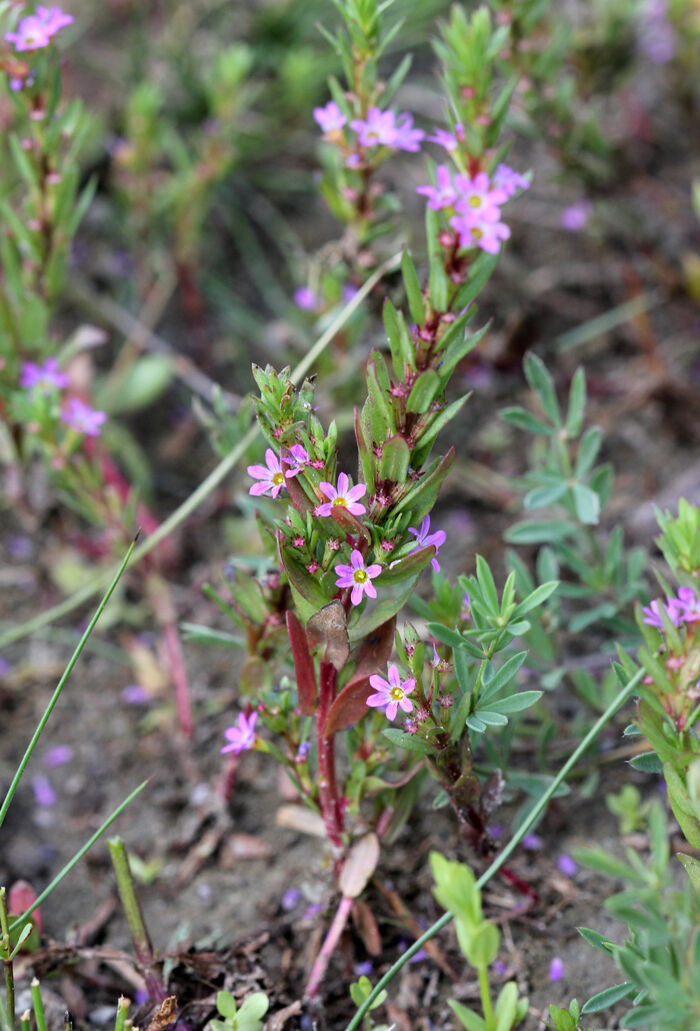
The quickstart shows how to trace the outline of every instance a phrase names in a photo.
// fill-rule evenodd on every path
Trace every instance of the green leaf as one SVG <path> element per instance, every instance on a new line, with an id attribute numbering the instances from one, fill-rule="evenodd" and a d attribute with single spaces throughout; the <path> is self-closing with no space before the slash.
<path id="1" fill-rule="evenodd" d="M 517 693 L 509 697 L 494 701 L 487 706 L 483 708 L 479 706 L 477 711 L 482 720 L 484 717 L 484 710 L 494 712 L 509 714 L 524 710 L 537 702 L 544 692 L 537 690 L 530 690 Z"/>
<path id="2" fill-rule="evenodd" d="M 595 426 L 589 428 L 582 437 L 579 446 L 575 468 L 575 475 L 577 479 L 583 479 L 590 470 L 598 454 L 602 441 L 602 432 L 599 427 Z"/>
<path id="3" fill-rule="evenodd" d="M 243 648 L 247 645 L 243 639 L 227 632 L 197 624 L 184 622 L 180 626 L 185 640 L 200 644 L 239 648 Z"/>
<path id="4" fill-rule="evenodd" d="M 562 520 L 553 521 L 539 520 L 524 520 L 515 524 L 505 532 L 504 538 L 508 543 L 519 544 L 532 544 L 551 543 L 564 540 L 576 533 L 576 525 Z"/>
<path id="5" fill-rule="evenodd" d="M 407 477 L 411 454 L 406 440 L 401 436 L 397 434 L 388 438 L 383 445 L 381 458 L 379 462 L 379 478 L 396 483 L 403 483 Z"/>
<path id="6" fill-rule="evenodd" d="M 150 354 L 141 357 L 122 369 L 111 373 L 109 377 L 99 383 L 95 393 L 96 404 L 110 415 L 135 412 L 148 408 L 157 401 L 171 383 L 174 374 L 172 362 L 162 355 Z"/>
<path id="7" fill-rule="evenodd" d="M 411 317 L 418 326 L 423 326 L 426 318 L 421 286 L 414 263 L 408 251 L 405 250 L 402 257 L 401 266 Z"/>
<path id="8" fill-rule="evenodd" d="M 638 872 L 621 860 L 616 858 L 599 846 L 594 848 L 574 851 L 574 858 L 583 865 L 606 875 L 639 884 L 645 884 L 645 878 Z"/>
<path id="9" fill-rule="evenodd" d="M 454 310 L 462 310 L 474 300 L 493 273 L 498 263 L 500 254 L 491 255 L 484 252 L 472 262 L 468 281 L 460 289 L 452 305 Z"/>
<path id="10" fill-rule="evenodd" d="M 562 423 L 560 410 L 553 381 L 551 376 L 542 360 L 532 352 L 528 352 L 525 357 L 523 365 L 526 378 L 530 386 L 536 395 L 544 412 L 555 426 L 560 427 Z"/>
<path id="11" fill-rule="evenodd" d="M 614 944 L 598 932 L 592 929 L 584 927 L 578 927 L 577 930 L 590 945 L 608 955 L 612 955 Z"/>
<path id="12" fill-rule="evenodd" d="M 483 687 L 479 697 L 479 702 L 484 704 L 495 696 L 514 679 L 528 655 L 528 651 L 521 651 L 510 656 L 501 667 L 493 672 L 494 668 L 491 664 L 485 671 L 482 679 Z"/>
<path id="13" fill-rule="evenodd" d="M 444 347 L 443 355 L 439 368 L 442 382 L 446 383 L 448 377 L 461 360 L 476 347 L 489 329 L 488 323 L 476 332 L 470 335 L 461 336 L 466 322 L 472 315 L 472 311 L 470 310 L 461 315 L 449 328 L 440 339 L 438 343 L 438 349 L 442 351 Z"/>
<path id="14" fill-rule="evenodd" d="M 458 939 L 462 948 L 470 963 L 477 968 L 484 968 L 490 965 L 497 957 L 500 945 L 500 933 L 496 925 L 485 920 L 472 932 L 468 934 L 468 950 L 464 948 L 460 931 L 463 921 L 456 917 L 456 927 Z"/>
<path id="15" fill-rule="evenodd" d="M 594 1013 L 610 1007 L 624 998 L 629 998 L 638 990 L 633 981 L 627 981 L 603 990 L 592 997 L 582 1006 L 582 1013 Z"/>
<path id="16" fill-rule="evenodd" d="M 588 525 L 594 525 L 599 522 L 600 510 L 600 500 L 597 493 L 581 483 L 577 483 L 572 486 L 572 491 L 576 513 L 581 522 Z"/>
<path id="17" fill-rule="evenodd" d="M 516 606 L 516 608 L 512 614 L 510 619 L 516 619 L 521 617 L 528 612 L 544 603 L 559 587 L 559 580 L 552 580 L 541 584 Z"/>
<path id="18" fill-rule="evenodd" d="M 565 428 L 567 435 L 570 439 L 578 436 L 582 429 L 585 411 L 586 399 L 586 381 L 584 369 L 580 366 L 574 374 L 570 388 L 567 416 Z"/>
<path id="19" fill-rule="evenodd" d="M 450 999 L 448 1003 L 464 1028 L 468 1031 L 487 1031 L 487 1027 L 484 1019 L 473 1010 L 469 1009 L 458 1001 Z"/>
<path id="20" fill-rule="evenodd" d="M 392 742 L 392 744 L 424 756 L 435 753 L 435 748 L 429 743 L 423 739 L 416 737 L 397 728 L 389 728 L 382 731 L 383 736 Z"/>
<path id="21" fill-rule="evenodd" d="M 486 729 L 486 724 L 479 716 L 472 714 L 467 717 L 466 722 L 466 726 L 471 730 L 477 733 L 483 733 Z"/>
<path id="22" fill-rule="evenodd" d="M 492 709 L 484 709 L 478 708 L 474 715 L 479 721 L 487 726 L 503 726 L 507 725 L 508 721 L 507 717 L 499 712 Z"/>
<path id="23" fill-rule="evenodd" d="M 518 990 L 515 982 L 509 980 L 502 988 L 498 996 L 494 1012 L 496 1023 L 495 1031 L 510 1031 L 516 1025 L 516 1018 L 518 998 Z"/>
<path id="24" fill-rule="evenodd" d="M 647 751 L 633 757 L 630 761 L 630 765 L 635 769 L 641 772 L 659 774 L 663 772 L 663 764 L 656 751 Z"/>
<path id="25" fill-rule="evenodd" d="M 406 403 L 407 412 L 422 415 L 428 412 L 432 403 L 441 390 L 442 385 L 439 374 L 433 369 L 429 369 L 419 375 L 412 388 Z"/>
<path id="26" fill-rule="evenodd" d="M 454 463 L 456 456 L 456 449 L 452 446 L 444 457 L 433 462 L 423 476 L 393 508 L 394 515 L 409 509 L 416 524 L 420 523 L 425 516 L 430 512 L 435 502 L 439 488 Z"/>
<path id="27" fill-rule="evenodd" d="M 684 868 L 690 880 L 696 900 L 700 900 L 700 862 L 693 857 L 680 853 L 676 853 L 677 857 L 679 861 Z"/>
<path id="28" fill-rule="evenodd" d="M 219 1012 L 224 1018 L 231 1019 L 236 1016 L 237 1008 L 235 999 L 231 993 L 227 991 L 220 991 L 217 995 L 216 1005 Z"/>
<path id="29" fill-rule="evenodd" d="M 535 488 L 527 493 L 522 501 L 526 509 L 534 509 L 547 506 L 552 504 L 559 500 L 566 492 L 568 488 L 568 484 L 566 480 L 562 478 L 558 483 Z"/>
<path id="30" fill-rule="evenodd" d="M 519 407 L 510 407 L 501 411 L 501 416 L 504 420 L 518 428 L 537 435 L 553 436 L 553 429 L 535 417 L 531 412 Z"/>
<path id="31" fill-rule="evenodd" d="M 454 649 L 461 648 L 464 643 L 464 639 L 457 631 L 444 626 L 443 624 L 435 622 L 431 622 L 427 623 L 427 631 L 440 642 L 448 645 Z"/>

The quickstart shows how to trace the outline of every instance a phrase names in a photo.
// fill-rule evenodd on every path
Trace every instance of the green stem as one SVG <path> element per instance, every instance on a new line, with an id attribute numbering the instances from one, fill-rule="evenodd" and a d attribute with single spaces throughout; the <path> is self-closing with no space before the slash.
<path id="1" fill-rule="evenodd" d="M 488 973 L 488 967 L 478 967 L 478 973 L 483 1012 L 487 1031 L 492 1031 L 494 1017 L 490 989 Z"/>
<path id="2" fill-rule="evenodd" d="M 161 1002 L 168 996 L 160 977 L 154 966 L 154 954 L 152 945 L 136 893 L 134 881 L 125 847 L 120 837 L 114 837 L 107 842 L 116 878 L 119 895 L 127 920 L 137 958 L 144 972 L 149 998 L 153 1001 Z"/>
<path id="3" fill-rule="evenodd" d="M 258 425 L 253 425 L 233 449 L 212 471 L 192 494 L 159 526 L 157 530 L 134 551 L 132 566 L 136 564 L 156 547 L 196 510 L 236 465 L 251 443 L 255 441 L 259 433 Z M 394 255 L 379 267 L 368 279 L 319 338 L 292 374 L 291 381 L 297 385 L 317 358 L 383 276 L 399 267 L 401 255 Z M 73 611 L 102 591 L 112 575 L 109 571 L 99 576 L 68 598 L 18 627 L 14 627 L 0 635 L 0 648 L 32 634 Z"/>
<path id="4" fill-rule="evenodd" d="M 37 1029 L 37 1031 L 47 1031 L 43 1005 L 40 990 L 40 982 L 34 977 L 31 983 L 31 991 L 34 1013 Z"/>
<path id="5" fill-rule="evenodd" d="M 63 688 L 96 624 L 119 581 L 134 550 L 136 541 L 134 539 L 112 581 L 72 656 L 35 731 L 20 763 L 0 809 L 0 828 L 3 823 L 17 787 L 42 732 L 59 698 Z"/>
<path id="6" fill-rule="evenodd" d="M 13 961 L 11 955 L 11 948 L 6 898 L 6 889 L 4 885 L 0 890 L 0 956 L 3 962 L 5 974 L 6 1004 L 6 1018 L 9 1031 L 14 1031 L 15 1025 L 15 1003 L 14 980 Z"/>
<path id="7" fill-rule="evenodd" d="M 517 832 L 477 881 L 477 886 L 480 890 L 504 864 L 537 820 L 562 782 L 581 756 L 620 707 L 627 701 L 646 672 L 641 668 L 627 683 L 586 735 L 559 772 Z M 454 918 L 451 912 L 446 912 L 416 941 L 410 946 L 379 981 L 363 1004 L 359 1008 L 344 1031 L 355 1031 L 364 1016 L 378 995 L 410 959 L 445 926 Z"/>

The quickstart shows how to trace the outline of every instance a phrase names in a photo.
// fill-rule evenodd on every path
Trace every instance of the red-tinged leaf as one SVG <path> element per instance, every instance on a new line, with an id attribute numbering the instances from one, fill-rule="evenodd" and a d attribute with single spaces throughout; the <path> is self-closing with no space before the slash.
<path id="1" fill-rule="evenodd" d="M 347 534 L 350 534 L 357 538 L 363 538 L 366 543 L 370 544 L 370 536 L 368 531 L 362 522 L 345 507 L 341 505 L 337 505 L 331 508 L 331 516 Z"/>
<path id="2" fill-rule="evenodd" d="M 380 956 L 382 949 L 382 942 L 377 922 L 371 909 L 367 903 L 360 899 L 355 899 L 351 913 L 354 925 L 368 953 L 373 956 Z"/>
<path id="3" fill-rule="evenodd" d="M 25 880 L 17 880 L 12 886 L 9 891 L 8 900 L 8 911 L 13 914 L 21 915 L 33 905 L 37 898 L 37 894 L 31 884 Z M 32 914 L 32 918 L 38 930 L 42 930 L 42 923 L 41 910 L 39 906 Z"/>
<path id="4" fill-rule="evenodd" d="M 374 689 L 370 685 L 367 677 L 349 684 L 341 690 L 331 705 L 324 730 L 327 737 L 357 722 L 368 712 L 367 699 Z"/>
<path id="5" fill-rule="evenodd" d="M 309 512 L 313 512 L 315 505 L 309 498 L 298 480 L 296 476 L 285 479 L 285 483 L 289 494 L 289 498 L 294 508 L 304 516 Z"/>
<path id="6" fill-rule="evenodd" d="M 334 599 L 309 618 L 306 625 L 306 635 L 309 647 L 320 647 L 324 648 L 323 659 L 333 665 L 337 670 L 341 669 L 348 661 L 350 650 L 345 609 L 339 600 Z"/>
<path id="7" fill-rule="evenodd" d="M 307 638 L 303 627 L 295 614 L 288 610 L 285 614 L 297 684 L 299 705 L 304 715 L 314 715 L 318 691 L 315 668 L 309 649 Z"/>
<path id="8" fill-rule="evenodd" d="M 340 890 L 345 898 L 357 898 L 362 892 L 376 868 L 380 851 L 378 838 L 374 832 L 369 832 L 353 844 L 348 854 L 338 879 Z"/>
<path id="9" fill-rule="evenodd" d="M 404 581 L 410 577 L 416 577 L 421 570 L 434 558 L 436 552 L 434 545 L 430 545 L 401 559 L 397 560 L 389 566 L 385 566 L 377 581 L 377 585 L 386 586 Z"/>
<path id="10" fill-rule="evenodd" d="M 391 618 L 370 632 L 362 641 L 356 650 L 354 656 L 355 668 L 347 684 L 354 683 L 382 670 L 386 665 L 393 649 L 396 626 L 396 617 L 392 616 Z"/>

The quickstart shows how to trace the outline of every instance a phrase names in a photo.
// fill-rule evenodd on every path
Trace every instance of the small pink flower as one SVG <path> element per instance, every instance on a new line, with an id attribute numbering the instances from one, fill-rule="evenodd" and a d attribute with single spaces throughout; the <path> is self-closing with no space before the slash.
<path id="1" fill-rule="evenodd" d="M 678 591 L 678 596 L 677 603 L 681 611 L 681 619 L 686 622 L 691 623 L 700 621 L 700 600 L 692 589 L 688 587 L 681 587 Z"/>
<path id="2" fill-rule="evenodd" d="M 56 357 L 49 357 L 42 366 L 32 362 L 25 362 L 21 368 L 20 385 L 27 390 L 39 386 L 42 394 L 49 395 L 53 389 L 59 390 L 65 388 L 69 382 L 68 376 L 60 371 Z"/>
<path id="3" fill-rule="evenodd" d="M 247 471 L 250 476 L 260 481 L 252 486 L 249 490 L 249 495 L 259 496 L 270 493 L 273 499 L 278 497 L 279 493 L 285 488 L 285 476 L 279 460 L 272 449 L 268 448 L 265 454 L 266 466 L 254 465 L 248 466 Z"/>
<path id="4" fill-rule="evenodd" d="M 436 186 L 427 185 L 417 187 L 416 192 L 428 197 L 428 206 L 434 210 L 452 207 L 457 199 L 457 194 L 453 186 L 450 172 L 447 166 L 439 165 L 436 169 Z"/>
<path id="5" fill-rule="evenodd" d="M 321 300 L 315 292 L 309 286 L 302 286 L 295 291 L 293 296 L 295 304 L 302 310 L 309 311 L 319 311 L 322 306 Z"/>
<path id="6" fill-rule="evenodd" d="M 358 516 L 364 514 L 366 510 L 364 506 L 358 503 L 358 499 L 364 496 L 366 492 L 366 485 L 361 483 L 349 488 L 349 479 L 347 475 L 341 472 L 338 477 L 337 489 L 330 483 L 326 481 L 321 481 L 320 486 L 321 493 L 329 500 L 316 507 L 316 515 L 330 516 L 333 508 L 339 506 L 347 508 L 350 513 Z"/>
<path id="7" fill-rule="evenodd" d="M 504 188 L 500 188 L 491 183 L 486 173 L 481 172 L 472 178 L 459 174 L 455 178 L 455 185 L 459 193 L 459 197 L 456 207 L 461 214 L 468 215 L 478 215 L 480 219 L 485 217 L 492 221 L 491 211 L 495 208 L 499 216 L 498 206 L 506 201 L 509 195 Z"/>
<path id="8" fill-rule="evenodd" d="M 435 143 L 450 152 L 454 152 L 457 148 L 460 142 L 464 140 L 464 126 L 459 122 L 455 127 L 455 134 L 441 129 L 434 129 L 434 136 L 428 136 L 427 141 Z"/>
<path id="9" fill-rule="evenodd" d="M 412 116 L 407 113 L 400 116 L 401 121 L 397 123 L 394 111 L 382 111 L 374 106 L 368 110 L 366 119 L 355 119 L 350 124 L 351 128 L 357 133 L 360 145 L 366 147 L 385 146 L 390 148 L 416 152 L 420 149 L 420 143 L 424 136 L 424 132 L 419 129 L 414 129 Z"/>
<path id="10" fill-rule="evenodd" d="M 41 49 L 47 46 L 51 40 L 51 35 L 42 19 L 34 15 L 30 15 L 18 23 L 16 32 L 9 32 L 5 34 L 5 40 L 14 45 L 16 52 L 26 52 Z"/>
<path id="11" fill-rule="evenodd" d="M 255 744 L 256 736 L 254 728 L 257 717 L 257 712 L 253 712 L 248 718 L 242 713 L 239 714 L 237 724 L 226 729 L 225 735 L 229 743 L 219 750 L 222 754 L 232 752 L 237 755 L 244 751 L 252 749 Z"/>
<path id="12" fill-rule="evenodd" d="M 422 130 L 413 128 L 413 117 L 409 114 L 403 114 L 401 122 L 397 125 L 395 139 L 393 144 L 394 148 L 415 153 L 420 150 L 420 144 L 423 139 L 425 134 Z"/>
<path id="13" fill-rule="evenodd" d="M 52 36 L 59 32 L 62 28 L 66 27 L 73 23 L 73 17 L 66 13 L 56 6 L 49 8 L 39 5 L 36 8 L 36 15 L 41 19 L 50 35 Z"/>
<path id="14" fill-rule="evenodd" d="M 529 181 L 524 177 L 505 164 L 499 164 L 492 177 L 492 181 L 494 186 L 505 193 L 508 199 L 519 189 L 523 190 L 529 189 L 530 185 Z"/>
<path id="15" fill-rule="evenodd" d="M 285 465 L 289 465 L 293 466 L 285 472 L 286 478 L 292 478 L 302 471 L 310 462 L 310 457 L 304 447 L 299 444 L 294 444 L 290 450 L 290 458 L 286 458 L 282 460 Z"/>
<path id="16" fill-rule="evenodd" d="M 588 201 L 582 200 L 564 209 L 561 214 L 560 221 L 561 227 L 570 232 L 580 232 L 586 225 L 591 212 L 591 205 Z"/>
<path id="17" fill-rule="evenodd" d="M 564 975 L 564 969 L 565 971 L 563 960 L 559 957 L 554 957 L 550 963 L 549 972 L 549 980 L 553 982 L 561 980 Z"/>
<path id="18" fill-rule="evenodd" d="M 385 715 L 392 722 L 395 718 L 399 707 L 406 713 L 413 711 L 413 704 L 407 696 L 415 689 L 415 679 L 407 679 L 402 681 L 398 668 L 394 663 L 388 666 L 388 680 L 376 674 L 369 677 L 369 683 L 377 693 L 369 696 L 366 704 L 370 707 L 385 708 Z"/>
<path id="19" fill-rule="evenodd" d="M 365 567 L 363 558 L 360 552 L 356 549 L 351 552 L 351 565 L 341 564 L 335 567 L 335 571 L 338 576 L 335 586 L 343 588 L 352 587 L 351 603 L 356 606 L 360 604 L 365 593 L 372 598 L 377 598 L 377 590 L 370 581 L 380 575 L 382 568 L 378 563 Z"/>
<path id="20" fill-rule="evenodd" d="M 648 607 L 643 607 L 643 622 L 648 625 L 655 627 L 663 631 L 664 626 L 659 606 L 660 604 L 658 600 L 653 600 Z M 683 605 L 676 598 L 667 598 L 667 603 L 664 607 L 665 611 L 673 626 L 679 627 L 681 621 Z"/>
<path id="21" fill-rule="evenodd" d="M 62 419 L 70 428 L 79 433 L 92 437 L 99 436 L 101 426 L 107 419 L 106 413 L 93 409 L 78 398 L 73 396 L 66 401 L 61 413 Z"/>
<path id="22" fill-rule="evenodd" d="M 419 530 L 409 526 L 409 532 L 416 536 L 416 545 L 409 554 L 413 554 L 423 548 L 430 546 L 435 546 L 435 555 L 430 562 L 435 573 L 440 571 L 440 566 L 437 560 L 437 556 L 440 548 L 446 541 L 446 533 L 440 530 L 430 534 L 430 517 L 428 514 L 424 519 Z"/>
<path id="23" fill-rule="evenodd" d="M 510 237 L 510 229 L 506 224 L 499 221 L 489 221 L 485 219 L 477 221 L 465 216 L 461 217 L 457 216 L 449 220 L 451 224 L 458 232 L 460 247 L 465 248 L 477 247 L 491 254 L 497 254 L 500 249 L 500 242 Z"/>
<path id="24" fill-rule="evenodd" d="M 316 107 L 313 111 L 313 117 L 325 135 L 329 135 L 338 131 L 346 124 L 347 120 L 337 104 L 333 101 L 329 101 L 324 107 Z"/>

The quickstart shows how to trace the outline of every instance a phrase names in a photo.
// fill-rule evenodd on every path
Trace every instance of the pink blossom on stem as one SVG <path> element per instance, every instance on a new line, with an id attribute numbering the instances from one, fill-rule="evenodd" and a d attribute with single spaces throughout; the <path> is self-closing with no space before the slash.
<path id="1" fill-rule="evenodd" d="M 399 707 L 406 713 L 413 711 L 413 703 L 407 696 L 416 688 L 415 679 L 407 679 L 402 681 L 398 668 L 394 663 L 388 666 L 388 678 L 386 679 L 378 675 L 370 676 L 369 681 L 376 693 L 368 697 L 366 704 L 370 707 L 384 708 L 386 717 L 391 721 L 395 719 Z"/>
<path id="2" fill-rule="evenodd" d="M 510 229 L 506 224 L 497 220 L 490 221 L 485 218 L 478 220 L 465 216 L 456 216 L 450 219 L 450 224 L 458 231 L 460 247 L 465 248 L 477 247 L 491 254 L 497 254 L 500 249 L 501 241 L 506 240 L 510 237 Z"/>
<path id="3" fill-rule="evenodd" d="M 59 32 L 62 28 L 66 27 L 73 23 L 73 17 L 67 13 L 63 12 L 61 8 L 54 6 L 49 8 L 39 5 L 36 8 L 36 15 L 41 19 L 50 35 L 52 36 Z"/>
<path id="4" fill-rule="evenodd" d="M 447 166 L 439 165 L 436 169 L 436 186 L 426 185 L 417 187 L 416 192 L 427 197 L 429 207 L 434 210 L 452 207 L 456 201 L 458 195 L 454 188 L 451 175 Z"/>
<path id="5" fill-rule="evenodd" d="M 255 744 L 256 736 L 254 728 L 258 713 L 254 712 L 247 719 L 244 713 L 238 715 L 237 725 L 231 726 L 225 730 L 225 736 L 229 743 L 219 750 L 222 754 L 232 752 L 236 755 L 253 748 Z"/>
<path id="6" fill-rule="evenodd" d="M 492 184 L 487 174 L 483 172 L 479 172 L 472 178 L 460 174 L 455 177 L 455 185 L 459 193 L 459 197 L 456 206 L 459 213 L 469 216 L 475 216 L 492 220 L 495 211 L 496 216 L 500 216 L 499 205 L 505 202 L 509 196 L 504 189 Z"/>
<path id="7" fill-rule="evenodd" d="M 77 397 L 71 397 L 66 402 L 61 413 L 62 419 L 70 428 L 79 433 L 92 437 L 99 436 L 101 426 L 107 419 L 106 413 L 93 409 Z"/>
<path id="8" fill-rule="evenodd" d="M 422 130 L 413 128 L 413 118 L 408 112 L 400 116 L 400 122 L 396 123 L 396 117 L 393 111 L 382 111 L 378 108 L 373 106 L 368 110 L 366 119 L 355 119 L 349 125 L 357 134 L 360 145 L 366 147 L 385 146 L 390 148 L 416 152 L 420 149 L 420 144 L 425 134 Z"/>
<path id="9" fill-rule="evenodd" d="M 19 21 L 15 32 L 9 32 L 5 34 L 5 40 L 14 45 L 16 52 L 26 52 L 41 49 L 49 45 L 52 37 L 43 21 L 35 15 L 31 15 Z"/>
<path id="10" fill-rule="evenodd" d="M 248 474 L 259 482 L 254 484 L 249 490 L 249 495 L 259 496 L 270 493 L 273 498 L 277 498 L 279 494 L 285 487 L 285 477 L 280 461 L 272 449 L 268 448 L 265 454 L 266 467 L 258 464 L 246 467 Z"/>
<path id="11" fill-rule="evenodd" d="M 446 542 L 446 532 L 439 530 L 430 534 L 430 517 L 428 514 L 424 519 L 419 530 L 409 526 L 409 532 L 416 536 L 416 545 L 409 554 L 413 554 L 423 548 L 431 546 L 435 546 L 435 555 L 431 561 L 432 567 L 435 572 L 439 572 L 440 568 L 437 558 L 440 547 Z"/>
<path id="12" fill-rule="evenodd" d="M 506 194 L 506 198 L 510 198 L 518 189 L 529 189 L 530 184 L 528 180 L 508 166 L 504 164 L 499 164 L 496 169 L 492 177 L 493 184 L 498 190 L 502 191 Z"/>
<path id="13" fill-rule="evenodd" d="M 648 607 L 642 608 L 643 616 L 643 622 L 648 625 L 655 627 L 663 631 L 664 627 L 658 600 L 653 600 Z M 679 627 L 682 617 L 682 605 L 676 598 L 667 598 L 667 603 L 664 607 L 665 612 L 673 625 Z"/>
<path id="14" fill-rule="evenodd" d="M 413 117 L 409 114 L 404 114 L 401 121 L 396 128 L 396 136 L 393 146 L 397 149 L 415 153 L 419 151 L 421 142 L 426 134 L 421 130 L 413 127 Z"/>
<path id="15" fill-rule="evenodd" d="M 347 120 L 337 104 L 333 101 L 329 101 L 324 107 L 316 107 L 313 111 L 313 116 L 323 133 L 327 135 L 338 131 L 346 124 Z"/>
<path id="16" fill-rule="evenodd" d="M 292 478 L 302 471 L 310 462 L 310 456 L 304 447 L 299 444 L 294 444 L 290 450 L 290 458 L 283 459 L 283 464 L 293 466 L 289 469 L 285 473 L 286 478 Z"/>
<path id="17" fill-rule="evenodd" d="M 351 602 L 355 607 L 362 602 L 365 593 L 372 598 L 377 598 L 377 590 L 370 581 L 380 575 L 382 568 L 380 564 L 372 564 L 366 567 L 362 555 L 359 550 L 354 549 L 351 554 L 351 564 L 339 564 L 334 568 L 337 575 L 336 586 L 342 588 L 352 587 Z"/>
<path id="18" fill-rule="evenodd" d="M 293 296 L 294 302 L 300 310 L 311 311 L 318 311 L 322 306 L 322 302 L 316 293 L 309 286 L 302 286 L 295 291 Z"/>
<path id="19" fill-rule="evenodd" d="M 322 493 L 329 500 L 316 507 L 316 514 L 322 516 L 330 516 L 333 508 L 339 506 L 347 508 L 350 513 L 360 516 L 366 512 L 365 506 L 358 503 L 359 499 L 365 495 L 367 489 L 365 484 L 361 483 L 349 488 L 349 479 L 347 475 L 341 472 L 338 477 L 337 488 L 327 481 L 321 481 L 319 486 Z"/>
<path id="20" fill-rule="evenodd" d="M 25 362 L 21 368 L 20 385 L 27 390 L 40 386 L 42 394 L 47 395 L 54 389 L 60 390 L 67 386 L 69 382 L 68 376 L 59 370 L 58 362 L 55 357 L 49 357 L 42 366 L 32 362 Z"/>
<path id="21" fill-rule="evenodd" d="M 700 622 L 700 600 L 692 589 L 688 587 L 681 587 L 678 591 L 678 605 L 681 610 L 681 620 L 688 623 Z"/>

